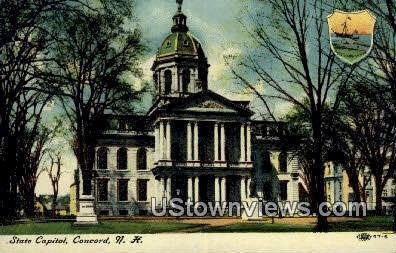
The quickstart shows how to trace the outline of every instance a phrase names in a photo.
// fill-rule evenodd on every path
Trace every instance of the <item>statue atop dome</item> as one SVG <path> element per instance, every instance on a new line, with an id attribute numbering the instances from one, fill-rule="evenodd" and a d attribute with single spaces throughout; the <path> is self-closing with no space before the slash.
<path id="1" fill-rule="evenodd" d="M 181 12 L 182 8 L 183 0 L 176 0 L 176 2 L 178 5 L 178 12 Z"/>

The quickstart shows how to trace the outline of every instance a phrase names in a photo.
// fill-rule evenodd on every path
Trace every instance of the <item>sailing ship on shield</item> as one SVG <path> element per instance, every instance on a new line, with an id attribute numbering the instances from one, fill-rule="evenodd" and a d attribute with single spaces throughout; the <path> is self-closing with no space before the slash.
<path id="1" fill-rule="evenodd" d="M 373 37 L 376 18 L 367 10 L 365 10 L 354 12 L 345 12 L 337 10 L 328 16 L 328 21 L 330 36 L 330 41 L 331 47 L 335 54 L 342 60 L 350 64 L 354 64 L 368 56 L 373 46 Z"/>

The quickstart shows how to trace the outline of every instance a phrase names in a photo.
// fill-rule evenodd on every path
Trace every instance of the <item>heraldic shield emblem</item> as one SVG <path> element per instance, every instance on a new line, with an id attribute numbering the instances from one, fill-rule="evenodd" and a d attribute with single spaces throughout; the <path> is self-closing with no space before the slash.
<path id="1" fill-rule="evenodd" d="M 366 10 L 351 12 L 346 12 L 338 10 L 335 10 L 332 14 L 328 16 L 328 21 L 330 36 L 330 41 L 331 47 L 335 54 L 342 60 L 350 64 L 354 64 L 368 56 L 373 46 L 373 36 L 376 19 L 370 11 Z"/>

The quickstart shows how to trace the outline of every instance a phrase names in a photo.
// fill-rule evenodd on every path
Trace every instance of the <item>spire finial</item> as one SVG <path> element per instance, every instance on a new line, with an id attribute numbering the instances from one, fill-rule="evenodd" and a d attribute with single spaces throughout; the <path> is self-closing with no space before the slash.
<path id="1" fill-rule="evenodd" d="M 178 5 L 178 11 L 181 12 L 182 8 L 183 0 L 176 0 L 176 2 Z"/>

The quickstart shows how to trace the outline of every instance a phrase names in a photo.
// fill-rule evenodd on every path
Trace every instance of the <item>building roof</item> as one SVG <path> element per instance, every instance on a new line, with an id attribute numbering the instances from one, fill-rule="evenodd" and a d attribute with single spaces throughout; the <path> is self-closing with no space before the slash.
<path id="1" fill-rule="evenodd" d="M 183 14 L 182 9 L 182 0 L 178 5 L 178 9 L 176 13 L 173 17 L 173 25 L 171 29 L 171 33 L 165 38 L 158 50 L 157 59 L 166 57 L 171 56 L 192 56 L 199 59 L 205 60 L 206 58 L 203 50 L 197 38 L 190 33 L 187 24 L 187 16 Z"/>
<path id="2" fill-rule="evenodd" d="M 174 55 L 180 55 L 195 56 L 201 58 L 206 58 L 203 50 L 201 45 L 197 39 L 189 32 L 173 32 L 165 38 L 160 47 L 158 51 L 157 57 L 159 58 Z"/>

